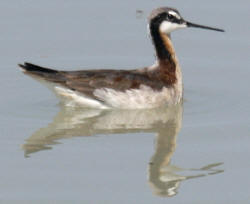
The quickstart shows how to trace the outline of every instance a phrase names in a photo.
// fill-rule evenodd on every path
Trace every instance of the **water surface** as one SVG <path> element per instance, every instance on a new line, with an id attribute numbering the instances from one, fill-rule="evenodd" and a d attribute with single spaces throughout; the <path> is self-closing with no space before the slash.
<path id="1" fill-rule="evenodd" d="M 175 32 L 172 37 L 183 72 L 185 92 L 185 99 L 183 105 L 162 109 L 130 111 L 112 111 L 90 110 L 66 107 L 44 86 L 31 78 L 23 75 L 17 67 L 17 63 L 27 61 L 46 66 L 68 70 L 91 68 L 100 68 L 127 69 L 151 65 L 154 61 L 154 53 L 146 28 L 146 17 L 153 8 L 168 4 L 163 1 L 95 1 L 50 1 L 34 2 L 29 0 L 3 1 L 0 9 L 1 45 L 0 90 L 2 94 L 0 102 L 1 158 L 0 200 L 4 203 L 8 201 L 19 202 L 66 203 L 70 202 L 81 203 L 223 203 L 250 203 L 248 173 L 250 166 L 249 158 L 250 104 L 249 88 L 250 66 L 249 49 L 250 45 L 248 20 L 250 16 L 248 1 L 235 2 L 226 0 L 201 2 L 196 0 L 185 2 L 171 2 L 171 6 L 178 8 L 184 17 L 188 20 L 203 24 L 225 28 L 226 34 L 196 29 L 188 29 Z"/>

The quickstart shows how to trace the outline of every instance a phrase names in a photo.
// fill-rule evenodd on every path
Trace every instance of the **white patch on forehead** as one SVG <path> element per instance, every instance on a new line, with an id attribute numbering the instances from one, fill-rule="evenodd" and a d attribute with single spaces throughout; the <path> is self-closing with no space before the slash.
<path id="1" fill-rule="evenodd" d="M 166 21 L 163 21 L 161 24 L 159 30 L 160 28 L 160 32 L 168 34 L 173 31 L 178 29 L 187 27 L 186 24 L 179 24 Z"/>
<path id="2" fill-rule="evenodd" d="M 178 19 L 181 19 L 180 15 L 174 11 L 170 10 L 172 11 L 167 12 L 170 14 L 174 16 Z"/>

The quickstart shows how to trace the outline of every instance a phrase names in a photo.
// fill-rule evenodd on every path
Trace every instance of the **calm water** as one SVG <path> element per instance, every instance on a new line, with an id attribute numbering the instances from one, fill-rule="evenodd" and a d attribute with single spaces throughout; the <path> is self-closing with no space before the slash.
<path id="1" fill-rule="evenodd" d="M 46 66 L 68 70 L 90 68 L 134 68 L 152 64 L 154 60 L 152 46 L 147 34 L 146 19 L 151 9 L 168 3 L 161 0 L 149 1 L 116 1 L 112 0 L 104 1 L 91 0 L 79 1 L 48 1 L 15 0 L 1 2 L 0 13 L 0 54 L 1 58 L 0 77 L 0 90 L 2 94 L 0 102 L 0 148 L 1 156 L 0 203 L 40 203 L 99 203 L 235 203 L 250 203 L 249 159 L 250 149 L 250 119 L 249 115 L 250 105 L 249 85 L 250 71 L 250 53 L 249 0 L 235 1 L 180 1 L 170 5 L 179 9 L 183 16 L 188 20 L 203 24 L 224 28 L 228 32 L 220 33 L 195 29 L 187 29 L 173 33 L 172 37 L 183 70 L 185 89 L 185 100 L 183 105 L 166 109 L 131 111 L 107 111 L 67 108 L 43 85 L 21 73 L 16 64 L 27 61 Z"/>

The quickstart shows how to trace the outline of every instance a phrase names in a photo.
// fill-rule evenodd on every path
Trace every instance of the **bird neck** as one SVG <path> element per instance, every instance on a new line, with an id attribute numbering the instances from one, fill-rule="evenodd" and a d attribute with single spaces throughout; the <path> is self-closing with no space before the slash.
<path id="1" fill-rule="evenodd" d="M 170 37 L 170 34 L 167 35 L 159 31 L 159 29 L 154 27 L 152 24 L 150 27 L 150 31 L 152 39 L 153 45 L 155 46 L 156 56 L 159 63 L 160 64 L 164 65 L 165 64 L 170 64 L 173 66 L 169 67 L 173 70 L 171 71 L 175 71 L 176 64 L 175 53 Z"/>
<path id="2" fill-rule="evenodd" d="M 159 31 L 158 27 L 151 23 L 150 27 L 150 31 L 152 39 L 153 44 L 155 47 L 156 55 L 158 63 L 159 70 L 162 76 L 164 76 L 168 82 L 168 83 L 172 84 L 176 82 L 179 80 L 177 75 L 180 70 L 179 70 L 177 58 L 176 58 L 174 49 L 170 38 L 170 35 L 166 35 L 166 34 Z"/>

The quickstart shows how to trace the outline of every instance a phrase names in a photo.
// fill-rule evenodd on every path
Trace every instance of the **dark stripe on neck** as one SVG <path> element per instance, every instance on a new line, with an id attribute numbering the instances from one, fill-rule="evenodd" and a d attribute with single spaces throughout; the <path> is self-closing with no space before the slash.
<path id="1" fill-rule="evenodd" d="M 156 25 L 153 23 L 151 23 L 150 26 L 150 31 L 152 39 L 153 45 L 155 46 L 156 54 L 159 60 L 172 60 L 170 52 L 169 52 L 165 46 L 165 45 L 159 31 L 159 26 L 161 25 Z"/>
<path id="2" fill-rule="evenodd" d="M 162 21 L 161 16 L 159 16 L 154 19 L 151 20 L 150 25 L 150 31 L 152 39 L 152 41 L 155 47 L 158 60 L 159 64 L 159 70 L 154 74 L 158 75 L 156 77 L 167 85 L 171 85 L 175 83 L 177 81 L 176 74 L 176 62 L 173 56 L 171 55 L 173 54 L 172 45 L 167 42 L 169 40 L 170 42 L 169 36 L 162 36 L 166 34 L 161 34 L 159 30 L 160 25 Z"/>

